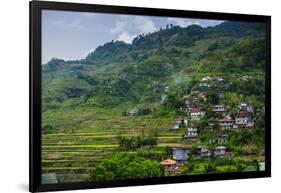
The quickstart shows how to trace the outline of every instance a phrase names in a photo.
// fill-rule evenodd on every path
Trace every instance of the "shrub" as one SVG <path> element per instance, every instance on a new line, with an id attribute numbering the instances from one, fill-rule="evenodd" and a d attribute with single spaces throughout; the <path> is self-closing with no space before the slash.
<path id="1" fill-rule="evenodd" d="M 143 178 L 152 177 L 159 177 L 163 175 L 164 173 L 164 169 L 160 166 L 158 162 L 154 160 L 147 159 L 143 157 L 131 154 L 121 153 L 119 153 L 110 158 L 103 161 L 98 164 L 97 165 L 95 170 L 91 171 L 90 176 L 91 180 L 115 180 Z"/>

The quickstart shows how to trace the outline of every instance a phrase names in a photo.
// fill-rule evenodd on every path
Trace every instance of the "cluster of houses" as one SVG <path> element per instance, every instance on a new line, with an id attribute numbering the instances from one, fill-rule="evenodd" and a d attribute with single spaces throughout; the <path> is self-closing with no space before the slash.
<path id="1" fill-rule="evenodd" d="M 245 103 L 240 103 L 237 107 L 238 112 L 233 119 L 228 115 L 227 108 L 224 104 L 213 105 L 212 107 L 212 111 L 215 112 L 222 113 L 223 118 L 222 118 L 218 120 L 217 119 L 218 123 L 222 130 L 228 129 L 245 128 L 253 128 L 255 125 L 253 117 L 253 110 L 252 106 Z M 200 120 L 204 117 L 205 113 L 205 112 L 202 107 L 192 107 L 194 108 L 190 108 L 189 114 L 190 116 L 190 120 Z M 213 128 L 211 127 L 215 125 L 213 123 L 209 123 L 208 128 Z"/>
<path id="2" fill-rule="evenodd" d="M 195 95 L 191 95 L 184 97 L 184 102 L 185 106 L 180 109 L 185 112 L 186 116 L 177 117 L 175 120 L 172 128 L 175 130 L 178 130 L 182 128 L 186 128 L 186 133 L 184 137 L 187 141 L 191 143 L 195 142 L 199 140 L 199 132 L 202 130 L 207 130 L 212 131 L 216 127 L 220 129 L 220 131 L 232 129 L 238 129 L 242 128 L 251 129 L 255 127 L 254 110 L 252 106 L 246 103 L 241 103 L 236 106 L 237 113 L 233 118 L 228 114 L 229 107 L 223 104 L 212 105 L 212 112 L 220 114 L 217 119 L 212 121 L 213 122 L 208 122 L 208 126 L 203 126 L 193 125 L 194 121 L 198 121 L 204 118 L 206 113 L 203 107 L 203 102 L 207 100 L 205 93 L 200 92 Z M 220 134 L 210 141 L 211 144 L 226 144 L 228 140 L 228 136 L 225 134 Z"/>
<path id="3" fill-rule="evenodd" d="M 254 115 L 254 111 L 252 106 L 246 103 L 241 103 L 236 106 L 237 114 L 232 118 L 229 114 L 227 105 L 221 104 L 212 105 L 212 112 L 221 114 L 221 118 L 216 120 L 218 126 L 223 130 L 229 129 L 248 128 L 254 128 L 255 126 Z M 204 118 L 206 113 L 204 110 L 202 102 L 207 100 L 205 95 L 201 91 L 194 96 L 188 96 L 184 97 L 184 102 L 185 106 L 180 109 L 186 113 L 186 117 L 177 117 L 174 122 L 173 129 L 179 129 L 183 127 L 187 127 L 187 131 L 188 135 L 192 138 L 197 135 L 197 131 L 199 128 L 189 123 L 189 121 L 198 121 Z M 213 122 L 209 122 L 207 127 L 201 129 L 208 129 L 212 130 L 216 124 Z"/>
<path id="4" fill-rule="evenodd" d="M 182 166 L 186 163 L 190 156 L 199 158 L 212 157 L 219 157 L 230 156 L 233 154 L 227 151 L 227 147 L 223 146 L 228 143 L 229 136 L 222 130 L 237 129 L 251 129 L 255 127 L 255 113 L 256 113 L 251 105 L 243 102 L 239 104 L 234 107 L 237 113 L 231 117 L 229 111 L 234 110 L 224 104 L 215 104 L 211 106 L 211 111 L 215 114 L 220 116 L 215 116 L 213 122 L 208 122 L 208 126 L 197 126 L 195 122 L 202 120 L 206 116 L 206 112 L 204 108 L 204 105 L 207 100 L 207 96 L 202 92 L 193 92 L 192 94 L 184 97 L 184 106 L 180 109 L 187 115 L 177 117 L 173 123 L 172 129 L 176 130 L 176 131 L 184 128 L 186 130 L 185 135 L 182 137 L 189 143 L 197 142 L 200 138 L 199 133 L 202 130 L 207 130 L 211 131 L 218 128 L 220 132 L 214 138 L 210 139 L 209 144 L 213 144 L 214 148 L 210 149 L 206 146 L 197 146 L 197 151 L 192 153 L 188 148 L 176 147 L 171 147 L 172 159 L 168 159 L 161 162 L 160 164 L 164 166 L 166 172 L 171 173 L 182 173 Z M 208 87 L 211 85 L 207 82 L 213 79 L 209 76 L 202 78 L 202 83 L 198 86 Z M 221 78 L 217 78 L 218 83 L 224 80 Z M 220 98 L 224 97 L 222 93 L 220 93 Z"/>
<path id="5" fill-rule="evenodd" d="M 226 106 L 222 104 L 223 105 L 214 105 L 212 109 L 212 111 L 216 112 L 220 112 L 223 113 L 223 118 L 218 120 L 218 123 L 222 130 L 228 129 L 247 128 L 254 128 L 255 125 L 253 113 L 253 108 L 251 105 L 244 103 L 239 103 L 241 104 L 237 105 L 237 112 L 238 112 L 234 117 L 234 119 L 231 118 L 228 114 Z"/>
<path id="6" fill-rule="evenodd" d="M 207 146 L 197 146 L 196 148 L 196 152 L 191 154 L 191 153 L 190 149 L 186 148 L 178 147 L 172 147 L 171 150 L 172 155 L 172 159 L 166 159 L 159 163 L 165 168 L 166 173 L 180 173 L 184 172 L 182 166 L 187 162 L 190 157 L 204 158 L 213 156 L 214 157 L 222 157 L 226 155 L 230 154 L 230 152 L 227 152 L 227 148 L 224 146 L 219 146 L 212 149 L 212 154 L 210 150 Z"/>

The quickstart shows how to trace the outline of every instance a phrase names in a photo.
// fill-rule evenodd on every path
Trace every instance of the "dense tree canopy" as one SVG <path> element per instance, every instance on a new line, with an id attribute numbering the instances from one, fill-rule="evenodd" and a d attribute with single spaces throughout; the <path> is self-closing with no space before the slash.
<path id="1" fill-rule="evenodd" d="M 108 159 L 103 161 L 98 164 L 97 164 L 96 168 L 91 174 L 91 179 L 94 180 L 107 180 L 120 179 L 118 180 L 127 179 L 143 178 L 150 177 L 158 177 L 162 175 L 163 173 L 163 169 L 159 164 L 157 161 L 144 158 L 136 155 L 123 153 L 119 153 Z"/>

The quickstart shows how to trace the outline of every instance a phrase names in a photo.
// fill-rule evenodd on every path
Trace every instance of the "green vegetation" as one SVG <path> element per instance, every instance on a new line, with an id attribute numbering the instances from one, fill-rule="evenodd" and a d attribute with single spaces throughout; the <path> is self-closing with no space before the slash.
<path id="1" fill-rule="evenodd" d="M 195 25 L 184 27 L 168 25 L 167 28 L 150 34 L 142 34 L 135 38 L 131 45 L 118 41 L 109 42 L 99 47 L 82 60 L 66 61 L 54 58 L 42 67 L 42 173 L 56 173 L 61 182 L 142 178 L 169 175 L 184 175 L 208 173 L 259 170 L 258 162 L 264 162 L 264 123 L 265 75 L 264 71 L 265 61 L 265 51 L 264 28 L 263 24 L 236 22 L 225 22 L 217 26 L 205 28 Z M 229 154 L 226 158 L 210 156 L 204 158 L 193 156 L 182 166 L 182 171 L 176 173 L 167 173 L 159 163 L 166 159 L 171 159 L 170 147 L 185 147 L 191 150 L 192 155 L 196 155 L 198 146 L 208 146 L 212 156 L 215 147 L 221 145 L 225 146 Z M 218 120 L 227 117 L 234 120 L 239 111 L 236 107 L 243 102 L 254 107 L 252 114 L 256 126 L 252 129 L 245 128 L 229 129 L 223 130 Z M 190 120 L 189 114 L 184 109 L 186 105 L 184 98 L 190 96 L 196 98 L 195 105 L 202 107 L 205 114 L 200 120 Z M 179 117 L 187 117 L 189 126 L 198 126 L 198 141 L 189 142 L 186 138 L 187 130 L 183 120 L 179 123 L 180 128 L 174 129 L 175 121 Z M 211 110 L 214 104 L 224 104 L 227 109 L 227 115 Z M 227 135 L 227 141 L 222 144 L 212 141 L 220 135 Z M 197 93 L 204 93 L 204 97 L 198 97 Z M 214 125 L 209 129 L 210 123 Z"/>
<path id="2" fill-rule="evenodd" d="M 200 174 L 208 173 L 227 172 L 239 172 L 243 171 L 247 169 L 247 167 L 256 168 L 257 162 L 258 161 L 252 161 L 244 159 L 238 158 L 219 158 L 215 159 L 211 159 L 213 160 L 205 159 L 190 159 L 188 163 L 185 165 L 183 174 L 185 175 Z M 257 169 L 252 170 L 256 172 Z"/>
<path id="3" fill-rule="evenodd" d="M 150 148 L 151 147 L 153 147 L 157 145 L 157 141 L 158 135 L 157 131 L 156 131 L 152 133 L 148 133 L 150 134 L 146 136 L 142 130 L 142 134 L 139 136 L 130 137 L 125 137 L 119 136 L 118 143 L 119 141 L 119 148 L 123 150 L 134 150 L 141 147 L 146 146 Z"/>
<path id="4" fill-rule="evenodd" d="M 130 154 L 118 154 L 108 159 L 97 164 L 96 168 L 91 174 L 91 179 L 94 180 L 111 180 L 120 179 L 118 180 L 127 179 L 131 179 L 151 177 L 158 177 L 162 176 L 164 171 L 161 167 L 157 161 L 146 159 L 142 157 Z"/>

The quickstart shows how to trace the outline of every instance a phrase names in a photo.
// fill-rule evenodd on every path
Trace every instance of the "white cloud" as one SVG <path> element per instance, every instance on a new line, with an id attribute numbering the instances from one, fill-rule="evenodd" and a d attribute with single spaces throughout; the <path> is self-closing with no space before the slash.
<path id="1" fill-rule="evenodd" d="M 153 32 L 157 30 L 157 29 L 153 21 L 146 17 L 138 16 L 120 16 L 118 21 L 115 22 L 114 27 L 109 31 L 114 35 L 116 35 L 117 39 L 118 40 L 123 41 L 127 43 L 131 43 L 132 41 L 137 35 L 142 34 Z"/>
<path id="2" fill-rule="evenodd" d="M 117 40 L 126 42 L 127 43 L 131 43 L 132 41 L 136 36 L 137 35 L 131 35 L 129 32 L 125 31 L 121 33 L 120 33 L 117 38 Z"/>
<path id="3" fill-rule="evenodd" d="M 126 27 L 127 23 L 124 21 L 117 21 L 115 24 L 114 28 L 113 28 L 109 31 L 111 31 L 111 33 L 115 34 L 122 33 Z"/>
<path id="4" fill-rule="evenodd" d="M 156 31 L 156 27 L 154 23 L 150 20 L 144 17 L 136 17 L 134 23 L 137 29 L 142 33 L 147 33 Z"/>
<path id="5" fill-rule="evenodd" d="M 173 24 L 178 25 L 182 27 L 186 27 L 192 25 L 199 25 L 203 27 L 213 26 L 219 24 L 223 22 L 224 21 L 219 20 L 215 20 L 199 19 L 193 19 L 177 18 L 168 18 L 167 21 Z"/>

